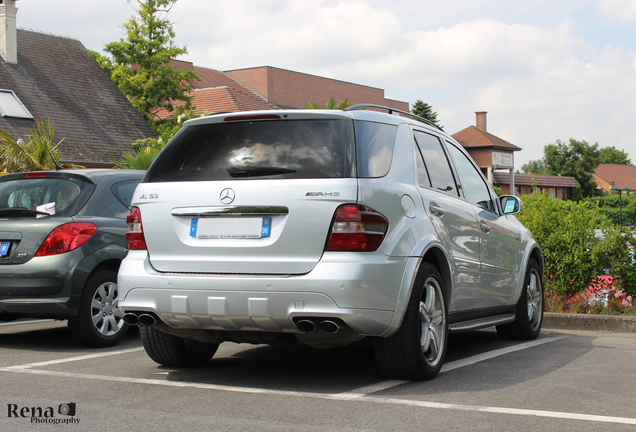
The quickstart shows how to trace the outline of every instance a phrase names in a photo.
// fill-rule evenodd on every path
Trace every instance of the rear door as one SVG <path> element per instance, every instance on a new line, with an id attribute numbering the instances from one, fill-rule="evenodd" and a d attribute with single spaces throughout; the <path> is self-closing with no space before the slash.
<path id="1" fill-rule="evenodd" d="M 514 278 L 514 269 L 517 264 L 520 234 L 514 230 L 507 217 L 499 215 L 497 205 L 485 181 L 470 160 L 453 144 L 447 141 L 447 146 L 453 158 L 458 169 L 460 183 L 468 202 L 472 204 L 478 217 L 480 241 L 481 280 L 478 307 L 494 307 L 512 304 L 515 289 Z"/>
<path id="2" fill-rule="evenodd" d="M 191 273 L 300 274 L 310 272 L 322 256 L 334 213 L 339 205 L 357 201 L 357 182 L 355 176 L 355 151 L 352 120 L 342 115 L 297 116 L 282 114 L 278 116 L 231 116 L 210 118 L 188 124 L 161 153 L 136 191 L 132 204 L 140 208 L 150 262 L 157 271 Z"/>
<path id="3" fill-rule="evenodd" d="M 420 193 L 425 207 L 429 214 L 439 237 L 452 256 L 453 273 L 454 277 L 452 298 L 449 306 L 450 312 L 474 308 L 479 292 L 480 265 L 479 256 L 479 229 L 475 213 L 471 205 L 461 198 L 459 189 L 454 177 L 446 154 L 438 137 L 421 131 L 414 131 L 414 137 L 417 145 L 418 179 Z"/>

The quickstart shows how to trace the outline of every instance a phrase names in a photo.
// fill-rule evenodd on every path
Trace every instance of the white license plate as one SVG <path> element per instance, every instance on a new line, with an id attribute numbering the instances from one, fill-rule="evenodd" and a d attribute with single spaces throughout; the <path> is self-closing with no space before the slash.
<path id="1" fill-rule="evenodd" d="M 214 217 L 212 218 L 192 218 L 190 232 L 190 237 L 214 239 L 249 239 L 267 237 L 270 235 L 271 217 Z"/>

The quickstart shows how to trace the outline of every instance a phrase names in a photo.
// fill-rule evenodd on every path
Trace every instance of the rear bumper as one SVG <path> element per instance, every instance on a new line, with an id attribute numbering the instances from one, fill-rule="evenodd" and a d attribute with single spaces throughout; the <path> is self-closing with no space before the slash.
<path id="1" fill-rule="evenodd" d="M 119 308 L 125 312 L 153 312 L 163 321 L 174 328 L 193 329 L 285 332 L 299 333 L 292 319 L 302 317 L 340 318 L 354 331 L 362 335 L 381 335 L 388 329 L 392 321 L 407 258 L 391 258 L 381 254 L 330 253 L 325 255 L 318 265 L 309 273 L 295 276 L 201 275 L 191 275 L 172 273 L 159 273 L 151 267 L 146 251 L 130 251 L 119 270 L 118 285 L 120 299 Z"/>

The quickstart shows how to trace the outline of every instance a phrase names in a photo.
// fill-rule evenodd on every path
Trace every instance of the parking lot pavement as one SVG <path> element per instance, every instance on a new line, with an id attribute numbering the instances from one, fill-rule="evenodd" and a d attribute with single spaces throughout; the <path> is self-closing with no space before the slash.
<path id="1" fill-rule="evenodd" d="M 103 430 L 105 424 L 115 428 L 130 424 L 140 430 L 354 430 L 486 430 L 634 430 L 636 423 L 636 367 L 633 361 L 636 351 L 636 335 L 570 331 L 544 331 L 537 340 L 526 343 L 503 341 L 491 330 L 452 336 L 447 359 L 441 374 L 430 382 L 386 381 L 377 370 L 368 349 L 307 350 L 298 348 L 223 344 L 214 359 L 204 367 L 182 369 L 162 367 L 152 362 L 143 351 L 135 330 L 120 345 L 106 349 L 86 349 L 77 345 L 63 322 L 43 322 L 0 325 L 0 374 L 3 384 L 3 409 L 0 413 L 0 430 L 20 430 L 38 423 L 47 431 L 75 426 L 77 430 Z M 51 413 L 51 417 L 32 417 L 32 413 Z M 76 415 L 59 413 L 73 406 Z"/>

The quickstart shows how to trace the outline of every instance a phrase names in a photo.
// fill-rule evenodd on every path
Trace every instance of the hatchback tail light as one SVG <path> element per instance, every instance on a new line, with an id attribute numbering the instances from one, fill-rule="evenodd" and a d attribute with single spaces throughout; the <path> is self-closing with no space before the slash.
<path id="1" fill-rule="evenodd" d="M 331 228 L 329 238 L 325 250 L 328 251 L 359 251 L 366 252 L 375 251 L 379 248 L 383 241 L 388 228 L 388 221 L 383 215 L 372 209 L 361 205 L 342 205 L 337 210 Z"/>
<path id="2" fill-rule="evenodd" d="M 65 253 L 73 250 L 79 247 L 83 244 L 95 233 L 97 228 L 95 224 L 86 222 L 75 222 L 61 225 L 54 229 L 47 237 L 36 252 L 35 257 L 47 256 Z"/>
<path id="3" fill-rule="evenodd" d="M 127 217 L 127 222 L 129 229 L 126 233 L 126 240 L 128 243 L 130 250 L 147 250 L 147 247 L 143 230 L 140 208 L 136 207 L 132 207 L 131 212 Z"/>

